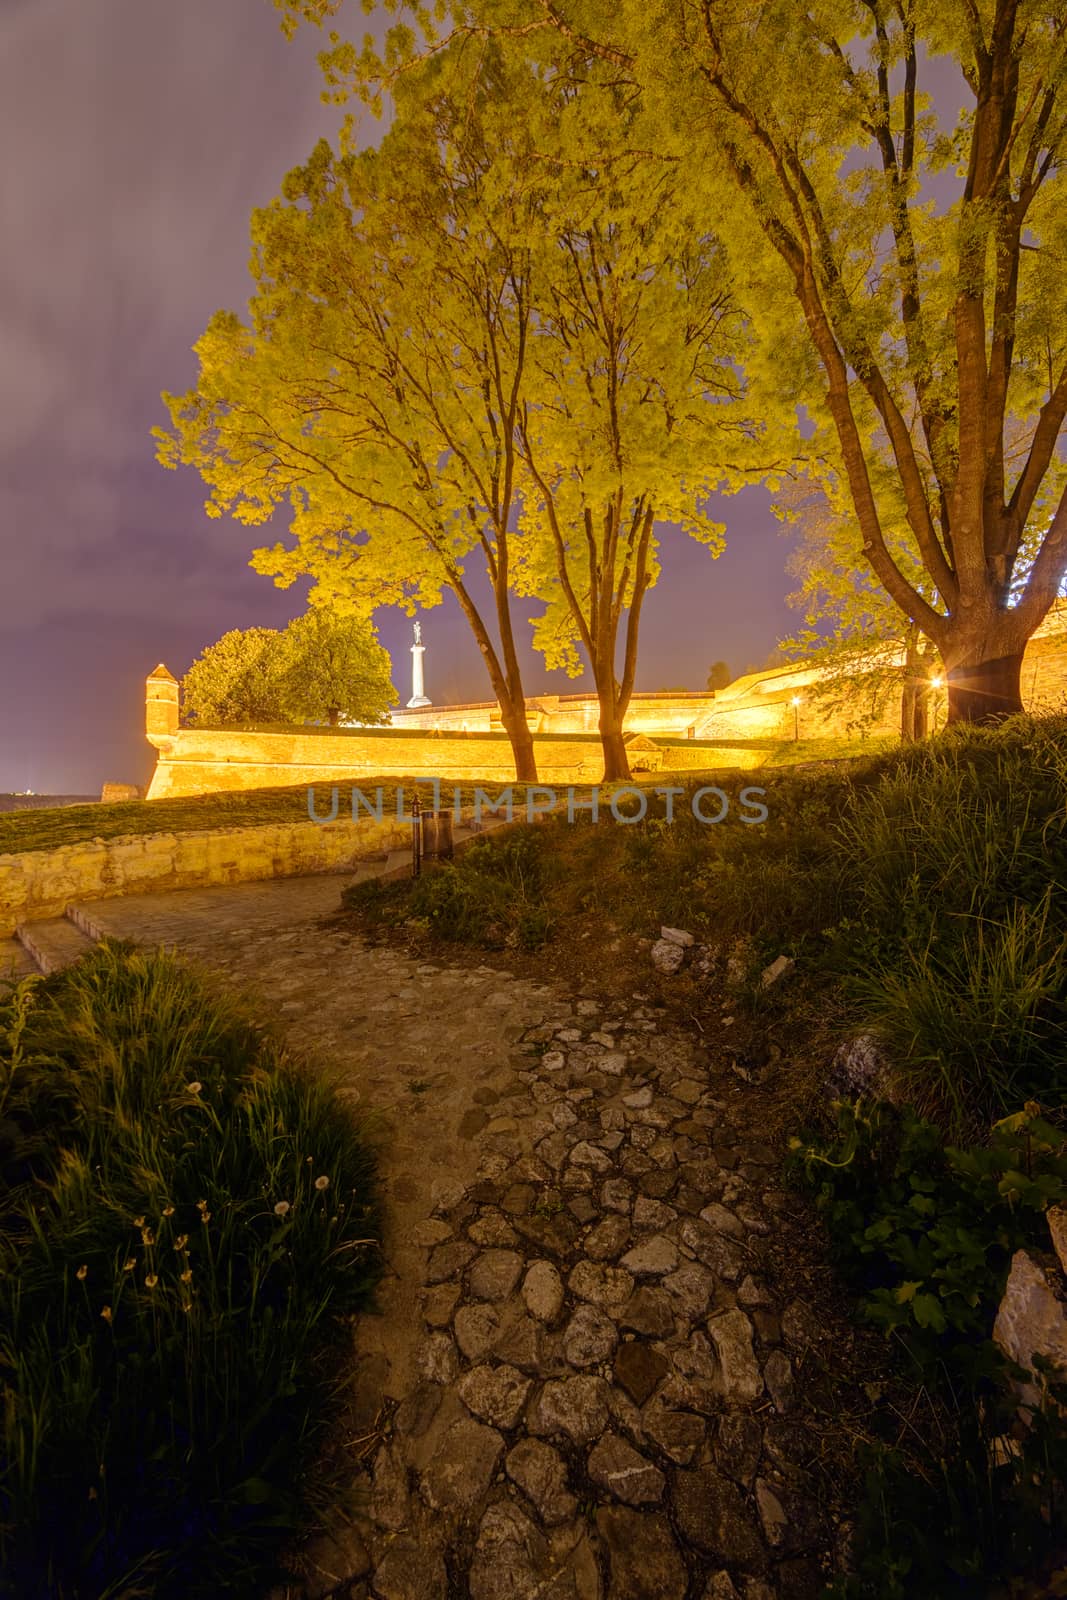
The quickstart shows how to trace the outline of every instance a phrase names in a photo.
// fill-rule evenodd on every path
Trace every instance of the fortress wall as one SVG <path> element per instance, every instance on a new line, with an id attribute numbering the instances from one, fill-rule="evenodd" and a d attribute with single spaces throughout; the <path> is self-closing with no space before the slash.
<path id="1" fill-rule="evenodd" d="M 506 738 L 481 735 L 410 733 L 317 729 L 265 732 L 179 728 L 164 738 L 152 737 L 160 756 L 146 798 L 151 799 L 211 792 L 336 781 L 354 785 L 369 777 L 438 777 L 447 782 L 474 780 L 507 784 L 515 779 L 511 748 Z M 536 748 L 541 781 L 552 785 L 595 780 L 602 768 L 600 741 L 537 739 Z"/>
<path id="2" fill-rule="evenodd" d="M 50 850 L 0 855 L 0 937 L 10 936 L 18 922 L 63 915 L 71 902 L 158 890 L 207 887 L 282 876 L 352 871 L 359 860 L 408 845 L 411 835 L 411 824 L 384 817 L 381 822 L 362 814 L 358 823 L 344 817 L 345 805 L 342 799 L 337 822 L 314 824 L 307 817 L 288 823 L 184 833 L 162 833 L 77 843 Z"/>

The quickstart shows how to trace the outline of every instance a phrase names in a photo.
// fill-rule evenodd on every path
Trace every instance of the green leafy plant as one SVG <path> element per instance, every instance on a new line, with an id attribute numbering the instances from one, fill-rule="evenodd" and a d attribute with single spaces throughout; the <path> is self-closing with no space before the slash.
<path id="1" fill-rule="evenodd" d="M 373 1158 L 326 1074 L 311 1077 L 245 1011 L 171 956 L 106 942 L 63 973 L 20 985 L 0 1001 L 0 1097 L 6 1134 L 0 1234 L 0 1594 L 16 1597 L 179 1596 L 205 1600 L 231 1588 L 247 1594 L 278 1579 L 278 1547 L 324 1505 L 330 1487 L 319 1470 L 320 1449 L 346 1379 L 344 1317 L 365 1303 L 379 1272 Z"/>

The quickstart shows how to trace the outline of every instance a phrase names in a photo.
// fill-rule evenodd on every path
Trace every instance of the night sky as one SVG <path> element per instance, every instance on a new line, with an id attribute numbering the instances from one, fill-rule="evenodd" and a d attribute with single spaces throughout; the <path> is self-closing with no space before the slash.
<path id="1" fill-rule="evenodd" d="M 303 609 L 306 586 L 282 592 L 247 567 L 251 549 L 283 535 L 286 520 L 256 530 L 205 517 L 205 487 L 192 468 L 170 473 L 157 465 L 150 428 L 168 421 L 159 392 L 186 390 L 197 376 L 191 348 L 216 308 L 245 309 L 251 286 L 247 268 L 249 212 L 278 193 L 284 174 L 338 127 L 343 111 L 322 105 L 313 28 L 287 44 L 264 0 L 0 0 L 0 122 L 5 160 L 0 178 L 0 766 L 0 790 L 93 794 L 103 781 L 146 782 L 154 756 L 143 735 L 144 677 L 162 659 L 179 678 L 202 648 L 232 627 L 281 626 Z M 646 600 L 638 689 L 704 685 L 710 662 L 723 657 L 736 674 L 761 661 L 796 621 L 785 603 L 788 542 L 757 487 L 721 504 L 728 549 L 719 560 L 665 529 L 664 576 Z M 438 703 L 491 698 L 479 655 L 455 604 L 449 601 L 424 616 L 428 694 Z M 403 699 L 407 699 L 411 623 L 396 611 L 377 617 Z M 587 683 L 547 671 L 527 649 L 526 691 L 577 692 Z M 517 601 L 521 636 L 536 602 Z"/>

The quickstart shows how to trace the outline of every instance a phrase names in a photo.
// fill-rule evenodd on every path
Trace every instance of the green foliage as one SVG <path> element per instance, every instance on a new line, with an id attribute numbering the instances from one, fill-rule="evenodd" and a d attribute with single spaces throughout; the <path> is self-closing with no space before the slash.
<path id="1" fill-rule="evenodd" d="M 0 1475 L 0 1592 L 11 1596 L 152 1595 L 208 1600 L 227 1590 L 251 1594 L 277 1580 L 278 1549 L 320 1508 L 328 1488 L 315 1463 L 345 1380 L 343 1316 L 363 1305 L 379 1273 L 372 1157 L 328 1080 L 302 1071 L 270 1035 L 190 969 L 164 954 L 106 943 L 52 979 L 26 981 L 0 1002 L 0 1385 L 4 1391 Z"/>
<path id="2" fill-rule="evenodd" d="M 204 651 L 182 680 L 183 717 L 205 727 L 223 727 L 265 723 L 337 722 L 339 718 L 372 725 L 387 722 L 387 710 L 398 698 L 390 677 L 391 662 L 368 620 L 315 608 L 292 621 L 282 632 L 258 628 L 231 631 Z"/>
<path id="3" fill-rule="evenodd" d="M 995 1124 L 987 1143 L 966 1148 L 947 1146 L 939 1126 L 882 1102 L 837 1105 L 835 1129 L 829 1138 L 793 1140 L 794 1154 L 827 1221 L 831 1250 L 860 1295 L 863 1316 L 886 1332 L 896 1334 L 927 1374 L 947 1359 L 956 1371 L 987 1341 L 1015 1249 L 1049 1246 L 1045 1210 L 1067 1198 L 1067 1134 L 1040 1116 L 1036 1104 Z"/>
<path id="4" fill-rule="evenodd" d="M 951 1593 L 987 1595 L 992 1580 L 1034 1575 L 1042 1558 L 1055 1552 L 1067 1471 L 1067 1433 L 1050 1405 L 1020 1439 L 1007 1378 L 1012 1371 L 990 1339 L 1014 1250 L 1049 1248 L 1046 1208 L 1067 1198 L 1067 1134 L 1030 1105 L 995 1125 L 986 1141 L 964 1148 L 948 1146 L 937 1126 L 882 1102 L 837 1104 L 833 1129 L 792 1141 L 794 1174 L 809 1188 L 827 1224 L 830 1249 L 858 1298 L 860 1315 L 900 1344 L 939 1403 L 942 1425 L 924 1444 L 920 1431 L 893 1445 L 878 1440 L 863 1450 L 864 1484 L 853 1548 L 853 1574 L 831 1590 L 843 1600 L 900 1600 Z M 1038 1373 L 1053 1401 L 1067 1398 L 1063 1385 Z"/>

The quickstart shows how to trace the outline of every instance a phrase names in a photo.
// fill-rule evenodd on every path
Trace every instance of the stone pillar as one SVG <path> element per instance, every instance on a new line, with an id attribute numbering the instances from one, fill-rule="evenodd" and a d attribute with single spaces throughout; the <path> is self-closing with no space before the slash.
<path id="1" fill-rule="evenodd" d="M 412 696 L 406 704 L 409 709 L 429 706 L 433 704 L 425 694 L 423 657 L 426 648 L 421 641 L 421 627 L 416 623 L 415 641 L 411 647 L 412 661 Z"/>
<path id="2" fill-rule="evenodd" d="M 179 686 L 177 681 L 162 662 L 146 679 L 146 734 L 150 742 L 157 745 L 162 741 L 172 738 L 178 732 L 179 720 Z"/>

